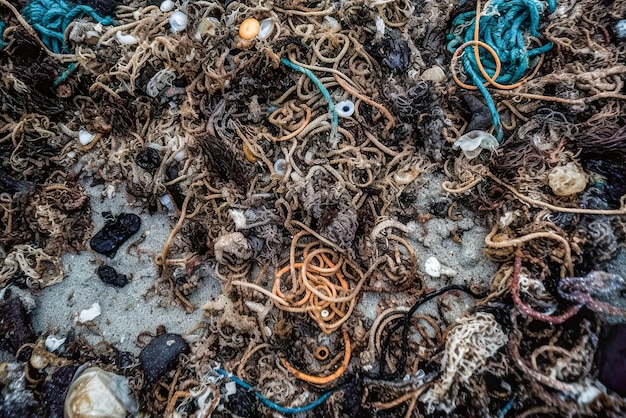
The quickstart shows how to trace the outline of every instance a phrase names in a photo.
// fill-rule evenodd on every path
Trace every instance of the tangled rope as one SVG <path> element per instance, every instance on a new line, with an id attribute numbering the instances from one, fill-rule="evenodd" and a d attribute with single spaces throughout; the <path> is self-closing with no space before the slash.
<path id="1" fill-rule="evenodd" d="M 504 90 L 513 89 L 519 86 L 534 75 L 539 68 L 542 58 L 535 59 L 552 48 L 552 43 L 547 43 L 537 48 L 528 48 L 529 42 L 539 37 L 538 27 L 541 13 L 544 7 L 542 3 L 536 0 L 507 1 L 497 0 L 489 3 L 481 13 L 481 1 L 477 2 L 476 11 L 463 13 L 453 20 L 453 32 L 447 36 L 450 40 L 447 46 L 448 50 L 453 53 L 453 64 L 466 47 L 473 46 L 473 54 L 463 54 L 462 59 L 464 72 L 472 84 L 461 81 L 453 70 L 453 78 L 459 86 L 471 90 L 479 90 L 484 97 L 491 113 L 497 140 L 502 141 L 503 133 L 498 112 L 485 84 Z M 549 11 L 553 12 L 556 7 L 556 1 L 550 0 L 548 4 Z M 535 68 L 527 78 L 522 78 L 530 67 Z"/>
<path id="2" fill-rule="evenodd" d="M 62 0 L 34 0 L 25 7 L 21 13 L 25 18 L 41 36 L 42 41 L 48 48 L 56 53 L 64 52 L 67 49 L 64 40 L 64 33 L 69 24 L 75 19 L 88 16 L 103 25 L 111 25 L 116 22 L 109 16 L 101 17 L 91 6 L 79 5 L 72 7 Z"/>

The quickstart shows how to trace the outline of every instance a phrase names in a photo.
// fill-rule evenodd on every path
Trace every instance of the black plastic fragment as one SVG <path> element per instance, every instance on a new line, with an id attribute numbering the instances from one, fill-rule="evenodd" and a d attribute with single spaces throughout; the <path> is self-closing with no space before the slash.
<path id="1" fill-rule="evenodd" d="M 145 379 L 148 384 L 155 382 L 160 377 L 177 361 L 179 355 L 189 350 L 189 348 L 185 340 L 180 335 L 176 334 L 166 333 L 155 338 L 147 345 L 143 348 L 139 356 Z"/>
<path id="2" fill-rule="evenodd" d="M 114 268 L 109 266 L 103 265 L 98 268 L 97 273 L 99 278 L 105 283 L 118 287 L 123 287 L 127 285 L 129 281 L 126 275 L 118 273 Z"/>
<path id="3" fill-rule="evenodd" d="M 161 157 L 159 153 L 155 148 L 147 147 L 139 152 L 136 158 L 136 163 L 142 168 L 147 171 L 153 171 L 157 169 L 161 163 Z"/>
<path id="4" fill-rule="evenodd" d="M 36 338 L 30 322 L 30 319 L 20 299 L 16 297 L 11 297 L 0 301 L 0 348 L 9 349 L 14 355 L 24 344 L 34 342 Z"/>
<path id="5" fill-rule="evenodd" d="M 104 226 L 90 241 L 90 245 L 93 250 L 109 257 L 113 258 L 121 245 L 129 238 L 139 230 L 141 222 L 140 217 L 134 214 L 123 213 L 107 222 Z M 103 213 L 104 216 L 110 215 L 110 213 Z"/>

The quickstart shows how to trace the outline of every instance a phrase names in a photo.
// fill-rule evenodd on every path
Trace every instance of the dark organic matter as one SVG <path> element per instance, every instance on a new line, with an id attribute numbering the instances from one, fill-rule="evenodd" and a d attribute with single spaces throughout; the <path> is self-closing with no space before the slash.
<path id="1" fill-rule="evenodd" d="M 123 287 L 127 285 L 129 281 L 126 275 L 118 273 L 113 267 L 108 266 L 104 265 L 99 267 L 97 271 L 98 277 L 105 283 L 118 287 Z"/>
<path id="2" fill-rule="evenodd" d="M 104 255 L 113 258 L 121 245 L 129 238 L 139 230 L 141 221 L 138 215 L 123 213 L 107 222 L 104 226 L 90 241 L 90 245 L 93 250 Z"/>
<path id="3" fill-rule="evenodd" d="M 15 297 L 0 301 L 0 347 L 7 348 L 15 355 L 21 346 L 27 343 L 31 343 L 36 339 L 27 313 L 19 298 Z"/>

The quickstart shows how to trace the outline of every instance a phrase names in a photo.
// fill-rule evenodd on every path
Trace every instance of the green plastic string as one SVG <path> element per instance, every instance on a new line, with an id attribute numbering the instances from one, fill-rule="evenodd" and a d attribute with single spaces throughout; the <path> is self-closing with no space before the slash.
<path id="1" fill-rule="evenodd" d="M 330 137 L 333 142 L 336 140 L 338 133 L 338 115 L 334 105 L 334 103 L 328 91 L 323 84 L 311 71 L 296 64 L 285 58 L 281 58 L 281 63 L 286 66 L 294 70 L 302 73 L 309 77 L 313 83 L 317 86 L 328 103 L 328 107 L 330 112 L 331 112 L 332 118 L 331 132 Z"/>
<path id="2" fill-rule="evenodd" d="M 86 17 L 90 17 L 102 25 L 111 25 L 116 22 L 110 17 L 103 17 L 97 14 L 91 6 L 81 5 L 70 6 L 62 0 L 34 0 L 22 9 L 21 13 L 25 18 L 41 36 L 42 42 L 51 50 L 56 53 L 67 52 L 67 47 L 64 40 L 64 33 L 69 24 L 76 19 Z"/>
<path id="3" fill-rule="evenodd" d="M 528 70 L 539 64 L 539 55 L 548 51 L 553 47 L 551 42 L 536 48 L 529 48 L 529 36 L 540 37 L 539 31 L 540 17 L 544 10 L 545 5 L 542 1 L 534 0 L 495 0 L 487 4 L 487 9 L 481 13 L 479 25 L 479 40 L 491 46 L 495 51 L 501 62 L 501 71 L 495 81 L 503 85 L 511 85 L 521 80 Z M 463 53 L 462 58 L 464 70 L 469 79 L 467 83 L 475 85 L 484 97 L 491 114 L 496 138 L 501 141 L 503 137 L 503 131 L 499 116 L 494 103 L 488 91 L 483 85 L 487 81 L 480 71 L 474 53 Z M 462 44 L 473 40 L 476 23 L 476 15 L 475 11 L 463 13 L 456 17 L 452 23 L 452 33 L 448 35 L 448 51 L 453 53 Z M 488 75 L 493 77 L 496 67 L 496 62 L 490 53 L 483 48 L 478 47 L 480 60 Z M 552 13 L 556 7 L 556 0 L 547 0 L 548 12 Z"/>

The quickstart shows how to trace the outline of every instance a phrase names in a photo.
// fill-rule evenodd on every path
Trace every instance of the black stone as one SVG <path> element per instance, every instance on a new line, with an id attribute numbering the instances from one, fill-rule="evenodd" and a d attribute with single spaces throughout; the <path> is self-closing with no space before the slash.
<path id="1" fill-rule="evenodd" d="M 160 377 L 171 367 L 175 364 L 180 354 L 187 352 L 189 348 L 186 342 L 180 335 L 167 333 L 157 337 L 142 349 L 139 358 L 144 374 L 144 378 L 148 384 L 155 382 Z"/>
<path id="2" fill-rule="evenodd" d="M 153 171 L 157 169 L 161 163 L 161 157 L 159 153 L 155 148 L 147 147 L 139 152 L 135 160 L 137 164 L 142 168 L 148 171 Z"/>
<path id="3" fill-rule="evenodd" d="M 114 257 L 116 252 L 124 242 L 139 230 L 141 222 L 139 215 L 123 213 L 107 222 L 104 226 L 90 241 L 90 245 L 93 250 L 112 258 Z M 108 214 L 104 213 L 105 217 Z"/>
<path id="4" fill-rule="evenodd" d="M 119 274 L 114 268 L 109 266 L 103 265 L 98 268 L 97 273 L 99 278 L 105 283 L 118 287 L 122 287 L 126 286 L 129 282 L 125 274 Z"/>
<path id="5" fill-rule="evenodd" d="M 10 350 L 15 355 L 20 347 L 25 344 L 34 342 L 36 340 L 34 332 L 31 325 L 29 317 L 19 298 L 15 297 L 11 297 L 10 299 L 0 300 L 0 347 Z"/>
<path id="6" fill-rule="evenodd" d="M 67 365 L 69 366 L 64 366 L 55 371 L 50 378 L 46 379 L 43 384 L 42 394 L 43 402 L 48 411 L 47 418 L 64 418 L 64 403 L 66 395 L 75 373 L 78 368 L 78 365 Z"/>

